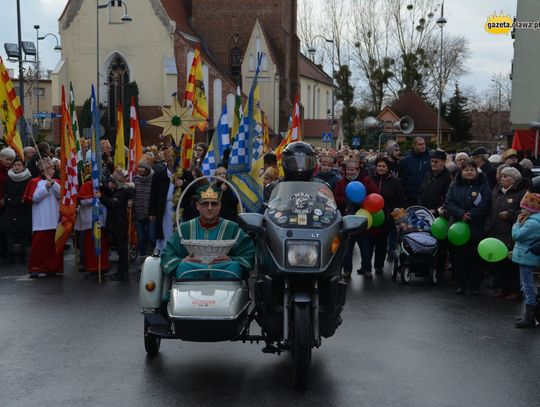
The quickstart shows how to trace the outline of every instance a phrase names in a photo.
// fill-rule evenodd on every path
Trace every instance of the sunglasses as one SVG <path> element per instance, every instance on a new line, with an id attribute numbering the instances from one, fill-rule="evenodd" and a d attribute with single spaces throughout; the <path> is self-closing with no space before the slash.
<path id="1" fill-rule="evenodd" d="M 206 208 L 210 208 L 219 206 L 220 203 L 216 201 L 203 201 L 198 203 L 200 204 L 199 205 Z"/>

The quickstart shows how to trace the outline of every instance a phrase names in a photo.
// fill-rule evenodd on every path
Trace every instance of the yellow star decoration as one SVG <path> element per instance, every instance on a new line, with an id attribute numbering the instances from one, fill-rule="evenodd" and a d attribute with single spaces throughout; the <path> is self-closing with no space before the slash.
<path id="1" fill-rule="evenodd" d="M 195 126 L 205 121 L 205 120 L 192 116 L 192 107 L 181 107 L 176 97 L 173 98 L 170 108 L 162 107 L 162 116 L 149 120 L 148 123 L 163 128 L 163 135 L 166 136 L 170 135 L 178 146 L 180 145 L 182 134 L 189 134 L 193 136 Z"/>

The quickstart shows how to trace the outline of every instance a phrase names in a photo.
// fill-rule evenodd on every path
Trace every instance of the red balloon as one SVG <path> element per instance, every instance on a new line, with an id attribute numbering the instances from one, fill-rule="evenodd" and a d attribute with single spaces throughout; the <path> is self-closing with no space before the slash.
<path id="1" fill-rule="evenodd" d="M 381 195 L 376 193 L 372 193 L 372 194 L 367 195 L 362 204 L 362 205 L 365 209 L 371 213 L 374 213 L 380 211 L 384 206 L 384 199 Z"/>

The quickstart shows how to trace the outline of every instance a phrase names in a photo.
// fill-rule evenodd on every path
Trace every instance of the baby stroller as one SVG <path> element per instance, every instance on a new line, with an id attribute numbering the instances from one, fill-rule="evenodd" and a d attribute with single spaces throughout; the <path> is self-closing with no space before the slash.
<path id="1" fill-rule="evenodd" d="M 435 256 L 437 252 L 437 240 L 430 234 L 431 226 L 434 220 L 434 216 L 427 208 L 420 206 L 412 206 L 404 210 L 402 210 L 397 213 L 393 213 L 396 225 L 398 237 L 398 247 L 397 258 L 394 262 L 392 275 L 392 279 L 396 279 L 399 273 L 401 281 L 405 284 L 410 284 L 413 275 L 419 277 L 430 277 L 432 284 L 437 284 L 438 278 L 435 266 Z"/>

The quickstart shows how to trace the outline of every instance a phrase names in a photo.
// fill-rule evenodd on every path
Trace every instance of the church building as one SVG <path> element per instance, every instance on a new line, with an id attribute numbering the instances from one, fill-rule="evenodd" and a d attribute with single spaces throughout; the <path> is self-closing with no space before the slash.
<path id="1" fill-rule="evenodd" d="M 161 106 L 170 104 L 172 95 L 176 92 L 182 101 L 196 43 L 200 43 L 205 87 L 209 110 L 209 133 L 213 130 L 225 105 L 232 113 L 237 84 L 241 85 L 243 95 L 248 95 L 254 77 L 258 52 L 263 54 L 258 81 L 261 98 L 261 107 L 267 115 L 271 134 L 279 134 L 286 131 L 295 95 L 299 91 L 299 40 L 296 34 L 297 0 L 274 0 L 270 2 L 261 0 L 131 0 L 103 2 L 106 6 L 99 6 L 93 1 L 69 0 L 59 19 L 59 29 L 62 45 L 61 58 L 52 75 L 53 106 L 59 108 L 61 84 L 68 87 L 71 80 L 75 90 L 76 104 L 79 108 L 90 95 L 91 84 L 96 84 L 99 74 L 99 98 L 106 123 L 113 127 L 116 123 L 115 109 L 118 103 L 129 104 L 126 91 L 129 83 L 136 81 L 138 88 L 143 145 L 159 142 L 160 128 L 144 124 L 148 120 L 161 115 Z M 205 140 L 206 135 L 198 135 L 198 140 Z"/>

